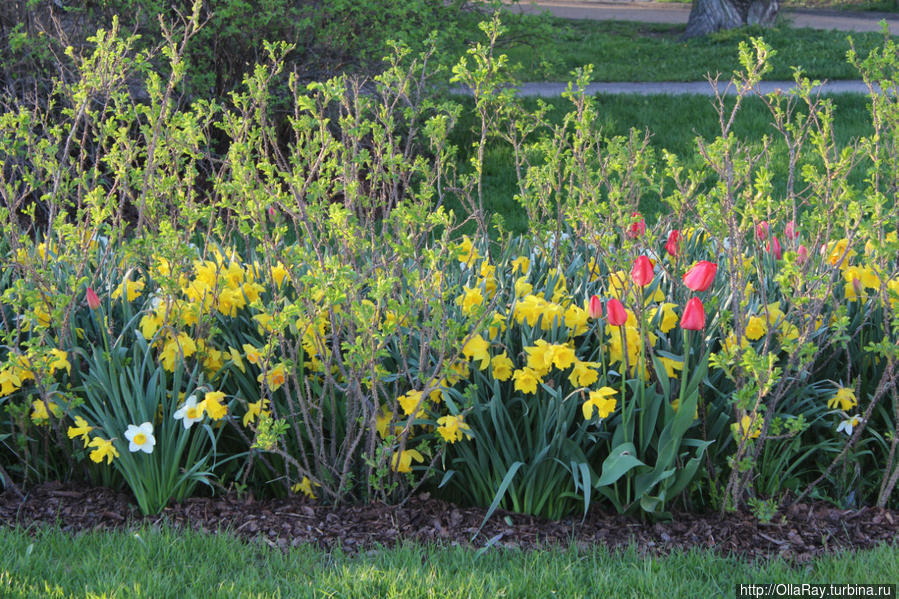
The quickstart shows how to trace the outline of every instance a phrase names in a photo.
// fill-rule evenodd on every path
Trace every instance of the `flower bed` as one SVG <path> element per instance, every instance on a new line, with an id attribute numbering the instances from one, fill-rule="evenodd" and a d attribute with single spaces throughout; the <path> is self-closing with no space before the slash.
<path id="1" fill-rule="evenodd" d="M 143 512 L 154 513 L 205 488 L 302 495 L 326 503 L 400 499 L 421 489 L 461 502 L 556 518 L 601 506 L 664 518 L 675 501 L 693 509 L 749 507 L 766 520 L 783 501 L 812 496 L 846 507 L 895 505 L 899 275 L 896 202 L 898 112 L 887 95 L 871 95 L 876 134 L 847 149 L 832 144 L 832 108 L 804 83 L 798 95 L 766 97 L 774 127 L 789 148 L 787 198 L 771 198 L 770 154 L 733 137 L 728 119 L 765 70 L 769 49 L 759 40 L 741 52 L 745 71 L 735 104 L 719 97 L 722 136 L 697 142 L 704 169 L 686 172 L 675 156 L 653 157 L 641 135 L 608 139 L 596 130 L 593 102 L 578 91 L 590 75 L 583 71 L 567 95 L 573 106 L 562 127 L 550 131 L 501 84 L 502 61 L 479 45 L 454 68 L 455 79 L 471 84 L 482 123 L 481 151 L 489 136 L 502 137 L 516 150 L 521 204 L 534 226 L 527 236 L 512 238 L 485 211 L 480 182 L 483 150 L 468 169 L 455 163 L 446 139 L 459 107 L 430 98 L 426 60 L 399 48 L 371 93 L 342 78 L 293 89 L 295 112 L 280 135 L 270 120 L 268 84 L 279 71 L 286 46 L 267 44 L 271 66 L 259 67 L 229 104 L 178 106 L 173 96 L 183 75 L 176 40 L 170 40 L 171 80 L 148 76 L 149 104 L 132 103 L 126 83 L 133 63 L 127 42 L 113 32 L 99 32 L 78 84 L 59 89 L 53 103 L 7 111 L 0 120 L 0 155 L 4 156 L 2 313 L 0 454 L 4 484 L 72 477 L 130 488 Z M 896 50 L 890 41 L 858 65 L 867 78 L 896 72 Z M 648 224 L 639 212 L 640 195 L 657 184 L 672 214 Z M 460 235 L 456 216 L 442 207 L 450 195 L 466 205 L 475 233 Z M 866 170 L 864 190 L 847 184 L 852 169 Z M 483 26 L 492 43 L 502 30 L 495 20 Z"/>

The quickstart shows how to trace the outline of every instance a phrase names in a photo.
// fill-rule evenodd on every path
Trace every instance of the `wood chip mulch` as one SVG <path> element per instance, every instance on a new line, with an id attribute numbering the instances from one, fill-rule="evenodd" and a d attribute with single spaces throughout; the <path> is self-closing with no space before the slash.
<path id="1" fill-rule="evenodd" d="M 527 549 L 575 543 L 583 549 L 599 543 L 615 549 L 634 543 L 642 553 L 660 554 L 693 548 L 710 548 L 721 554 L 751 558 L 783 557 L 802 563 L 827 552 L 869 548 L 881 543 L 896 543 L 899 526 L 899 512 L 872 507 L 845 511 L 822 503 L 795 505 L 779 513 L 769 524 L 760 523 L 751 513 L 717 514 L 675 513 L 672 521 L 653 522 L 592 510 L 584 520 L 576 516 L 555 522 L 498 510 L 479 531 L 486 510 L 479 508 L 463 508 L 423 494 L 398 507 L 380 504 L 336 507 L 320 506 L 301 497 L 259 500 L 234 495 L 194 498 L 168 507 L 158 516 L 142 517 L 128 493 L 74 484 L 48 483 L 30 488 L 23 499 L 9 490 L 0 495 L 0 525 L 36 528 L 55 525 L 68 533 L 94 529 L 133 529 L 165 525 L 211 532 L 226 530 L 248 539 L 260 539 L 273 547 L 284 548 L 308 542 L 326 549 L 339 547 L 346 552 L 364 551 L 405 541 L 483 547 L 487 545 Z"/>

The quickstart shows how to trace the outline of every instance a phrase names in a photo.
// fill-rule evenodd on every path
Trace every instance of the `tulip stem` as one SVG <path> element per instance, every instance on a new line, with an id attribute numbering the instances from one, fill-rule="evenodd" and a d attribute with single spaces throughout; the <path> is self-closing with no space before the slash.
<path id="1" fill-rule="evenodd" d="M 691 330 L 687 329 L 684 329 L 684 354 L 683 367 L 681 373 L 681 384 L 680 393 L 678 401 L 679 410 L 684 404 L 685 400 L 684 396 L 686 392 L 689 365 L 690 343 L 690 338 Z"/>
<path id="2" fill-rule="evenodd" d="M 630 439 L 630 418 L 627 410 L 626 395 L 626 378 L 629 370 L 628 357 L 627 337 L 625 325 L 620 325 L 618 330 L 622 343 L 622 357 L 623 371 L 621 374 L 621 394 L 622 416 L 622 422 L 624 426 L 624 442 L 628 443 Z"/>

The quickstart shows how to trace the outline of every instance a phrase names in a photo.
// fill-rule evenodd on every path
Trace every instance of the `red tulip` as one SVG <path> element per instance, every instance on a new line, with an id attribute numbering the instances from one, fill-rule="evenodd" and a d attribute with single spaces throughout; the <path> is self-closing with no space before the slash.
<path id="1" fill-rule="evenodd" d="M 797 249 L 797 263 L 802 264 L 806 262 L 809 256 L 808 254 L 808 250 L 805 245 L 800 245 Z"/>
<path id="2" fill-rule="evenodd" d="M 768 237 L 769 229 L 769 224 L 765 221 L 761 221 L 756 228 L 756 236 L 758 240 L 763 240 Z"/>
<path id="3" fill-rule="evenodd" d="M 602 317 L 602 304 L 600 299 L 597 295 L 593 295 L 590 299 L 589 303 L 588 312 L 590 318 L 595 319 Z"/>
<path id="4" fill-rule="evenodd" d="M 705 325 L 705 317 L 704 308 L 702 302 L 699 298 L 694 297 L 687 301 L 680 323 L 681 328 L 687 330 L 702 330 Z"/>
<path id="5" fill-rule="evenodd" d="M 627 313 L 622 303 L 618 299 L 612 298 L 606 303 L 606 318 L 610 325 L 617 326 L 621 326 L 625 324 L 627 320 Z"/>
<path id="6" fill-rule="evenodd" d="M 713 283 L 717 269 L 717 264 L 706 261 L 699 261 L 684 274 L 683 279 L 686 286 L 694 291 L 705 291 Z"/>
<path id="7" fill-rule="evenodd" d="M 650 284 L 654 277 L 654 270 L 652 262 L 647 256 L 642 255 L 637 257 L 632 268 L 631 277 L 634 283 L 639 286 L 643 287 Z"/>
<path id="8" fill-rule="evenodd" d="M 782 254 L 781 247 L 778 240 L 776 236 L 772 236 L 771 240 L 767 244 L 766 248 L 768 252 L 773 254 L 775 258 L 779 260 L 782 258 Z"/>
<path id="9" fill-rule="evenodd" d="M 799 234 L 797 230 L 796 231 L 796 226 L 795 221 L 791 221 L 787 223 L 784 230 L 784 234 L 786 238 L 792 240 L 798 238 Z"/>
<path id="10" fill-rule="evenodd" d="M 87 303 L 90 309 L 94 310 L 100 307 L 100 299 L 92 288 L 88 286 L 86 293 L 86 297 Z"/>
<path id="11" fill-rule="evenodd" d="M 631 224 L 627 234 L 628 237 L 633 238 L 641 237 L 645 233 L 646 227 L 645 221 L 639 212 L 633 212 L 632 217 L 637 220 Z"/>
<path id="12" fill-rule="evenodd" d="M 665 245 L 665 250 L 670 256 L 675 257 L 678 252 L 679 246 L 679 239 L 680 235 L 679 231 L 675 229 L 669 233 L 667 241 Z"/>

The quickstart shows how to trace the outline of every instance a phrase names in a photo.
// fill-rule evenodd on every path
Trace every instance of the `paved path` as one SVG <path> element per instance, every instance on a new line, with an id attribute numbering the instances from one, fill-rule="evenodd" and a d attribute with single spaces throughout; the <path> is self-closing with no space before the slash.
<path id="1" fill-rule="evenodd" d="M 575 19 L 614 20 L 659 23 L 686 24 L 690 10 L 690 4 L 664 2 L 597 0 L 539 0 L 532 2 L 522 1 L 509 7 L 512 12 L 540 13 L 545 10 L 556 16 Z M 787 9 L 780 14 L 795 27 L 862 32 L 880 31 L 880 20 L 886 20 L 891 34 L 899 35 L 899 13 L 871 13 L 825 10 L 799 9 Z"/>

